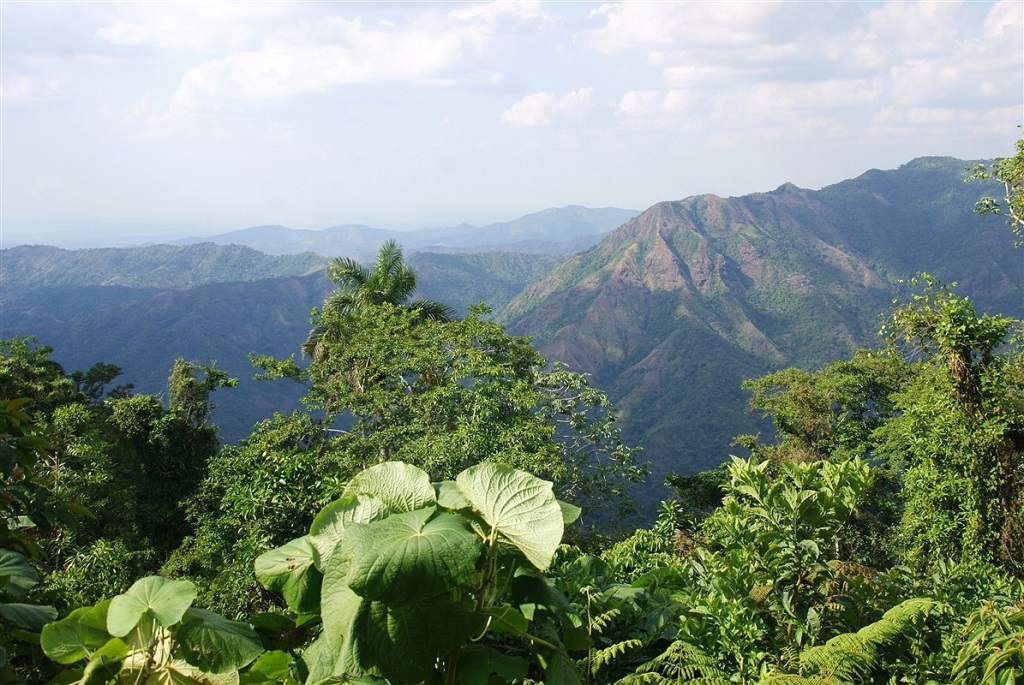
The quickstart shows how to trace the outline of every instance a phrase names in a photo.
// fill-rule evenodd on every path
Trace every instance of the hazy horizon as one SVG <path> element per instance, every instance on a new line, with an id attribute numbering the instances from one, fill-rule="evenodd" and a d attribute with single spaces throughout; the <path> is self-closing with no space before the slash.
<path id="1" fill-rule="evenodd" d="M 993 2 L 498 2 L 294 2 L 0 3 L 0 244 L 132 244 L 217 234 L 261 224 L 316 229 L 351 223 L 395 230 L 502 222 L 544 209 L 572 205 L 644 209 L 658 202 L 706 193 L 735 196 L 774 189 L 786 182 L 817 188 L 923 156 L 986 158 L 1012 154 L 1024 113 L 1024 4 L 1016 0 Z"/>

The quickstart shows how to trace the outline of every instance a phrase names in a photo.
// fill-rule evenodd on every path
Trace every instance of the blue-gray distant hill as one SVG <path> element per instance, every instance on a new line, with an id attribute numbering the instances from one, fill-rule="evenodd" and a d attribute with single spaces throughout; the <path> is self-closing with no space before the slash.
<path id="1" fill-rule="evenodd" d="M 590 247 L 600 241 L 602 237 L 639 214 L 638 210 L 568 206 L 540 211 L 514 220 L 477 227 L 467 224 L 444 228 L 427 228 L 404 231 L 385 230 L 361 225 L 345 225 L 316 230 L 294 229 L 283 226 L 258 226 L 207 237 L 181 240 L 174 243 L 210 242 L 221 245 L 235 244 L 248 246 L 270 255 L 287 255 L 309 252 L 330 256 L 349 256 L 369 259 L 383 242 L 390 239 L 398 240 L 407 252 L 424 251 L 447 253 L 513 252 L 536 254 L 563 255 Z"/>
<path id="2" fill-rule="evenodd" d="M 215 417 L 224 439 L 233 442 L 250 433 L 253 423 L 277 411 L 288 412 L 297 406 L 300 390 L 296 385 L 253 382 L 248 352 L 284 357 L 297 352 L 309 329 L 309 310 L 321 304 L 333 286 L 325 275 L 326 258 L 313 254 L 270 256 L 245 246 L 206 243 L 174 246 L 160 245 L 136 248 L 67 250 L 46 246 L 22 246 L 0 251 L 0 338 L 31 334 L 54 349 L 54 358 L 68 370 L 85 370 L 100 361 L 123 367 L 122 383 L 132 383 L 139 392 L 164 393 L 168 371 L 177 357 L 202 363 L 217 362 L 217 366 L 242 379 L 238 388 L 218 393 Z M 498 309 L 559 262 L 556 256 L 490 252 L 481 254 L 414 254 L 407 261 L 419 272 L 419 296 L 451 303 L 461 312 L 482 301 Z"/>

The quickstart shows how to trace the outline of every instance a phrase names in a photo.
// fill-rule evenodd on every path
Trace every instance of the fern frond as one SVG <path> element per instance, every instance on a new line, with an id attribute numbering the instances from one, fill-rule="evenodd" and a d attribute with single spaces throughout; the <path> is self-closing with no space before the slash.
<path id="1" fill-rule="evenodd" d="M 731 682 L 728 674 L 719 667 L 716 659 L 693 645 L 681 640 L 676 640 L 660 655 L 638 667 L 635 673 L 619 681 L 619 685 L 646 683 L 663 683 L 670 684 L 697 683 L 701 685 L 729 685 Z"/>
<path id="2" fill-rule="evenodd" d="M 922 598 L 912 598 L 890 609 L 877 621 L 862 628 L 858 632 L 837 635 L 824 644 L 813 647 L 800 654 L 801 671 L 811 677 L 810 682 L 821 684 L 830 683 L 851 683 L 866 676 L 879 665 L 879 647 L 892 642 L 902 636 L 913 637 L 924 624 L 925 620 L 938 604 L 933 600 Z"/>
<path id="3" fill-rule="evenodd" d="M 643 641 L 638 639 L 628 639 L 599 650 L 592 650 L 586 659 L 581 660 L 577 663 L 581 668 L 585 668 L 589 665 L 589 669 L 592 675 L 597 675 L 601 669 L 609 665 L 616 659 L 632 649 L 635 649 L 643 646 Z"/>
<path id="4" fill-rule="evenodd" d="M 602 613 L 589 616 L 589 622 L 591 627 L 591 631 L 599 633 L 604 631 L 611 623 L 615 619 L 622 615 L 622 611 L 617 608 L 612 608 Z"/>

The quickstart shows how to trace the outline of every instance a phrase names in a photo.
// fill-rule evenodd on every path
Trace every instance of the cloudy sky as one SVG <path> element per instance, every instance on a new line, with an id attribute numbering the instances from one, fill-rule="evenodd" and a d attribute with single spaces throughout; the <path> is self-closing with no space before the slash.
<path id="1" fill-rule="evenodd" d="M 145 239 L 216 233 L 258 224 L 319 228 L 345 223 L 400 227 L 484 224 L 567 204 L 643 209 L 657 202 L 708 192 L 729 196 L 772 189 L 787 181 L 815 189 L 874 168 L 893 168 L 920 155 L 950 155 L 969 159 L 1011 154 L 1024 113 L 1024 2 L 536 2 L 499 0 L 491 3 L 205 2 L 44 3 L 0 1 L 0 214 L 4 247 L 21 242 L 119 244 Z"/>

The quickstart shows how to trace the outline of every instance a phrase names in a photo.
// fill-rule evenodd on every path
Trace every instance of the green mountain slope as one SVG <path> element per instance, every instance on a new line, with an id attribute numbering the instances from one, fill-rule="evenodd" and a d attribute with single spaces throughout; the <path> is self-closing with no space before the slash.
<path id="1" fill-rule="evenodd" d="M 665 475 L 713 467 L 728 458 L 732 436 L 765 428 L 746 411 L 741 381 L 791 364 L 811 368 L 849 354 L 858 346 L 875 344 L 879 318 L 896 292 L 893 280 L 926 270 L 946 281 L 958 280 L 980 309 L 1020 316 L 1022 312 L 1021 257 L 1000 218 L 973 215 L 973 203 L 990 189 L 962 182 L 967 161 L 925 157 L 891 171 L 874 171 L 815 192 L 787 184 L 774 191 L 735 198 L 700 196 L 657 204 L 610 234 L 597 246 L 566 259 L 525 254 L 434 254 L 409 251 L 409 263 L 420 273 L 418 296 L 447 301 L 462 310 L 481 300 L 492 306 L 513 332 L 534 336 L 545 357 L 589 373 L 620 407 L 627 439 L 643 446 L 654 467 L 648 498 L 656 500 L 668 493 L 658 489 Z M 309 328 L 308 313 L 331 289 L 318 256 L 271 257 L 243 247 L 207 245 L 66 251 L 39 246 L 0 251 L 0 337 L 30 333 L 55 349 L 55 358 L 72 371 L 102 360 L 125 368 L 123 380 L 146 392 L 161 392 L 175 357 L 217 364 L 246 380 L 252 375 L 246 352 L 284 356 L 297 351 Z M 229 442 L 245 434 L 254 421 L 294 407 L 298 389 L 246 381 L 239 388 L 219 393 L 216 418 Z"/>
<path id="2" fill-rule="evenodd" d="M 176 248 L 157 246 L 127 250 L 62 250 L 46 247 L 16 248 L 0 252 L 5 287 L 0 312 L 0 336 L 33 335 L 54 349 L 54 358 L 68 370 L 84 370 L 100 360 L 124 368 L 121 380 L 144 392 L 163 393 L 172 362 L 179 357 L 202 363 L 213 362 L 242 380 L 238 388 L 219 392 L 214 401 L 220 405 L 214 416 L 224 440 L 232 442 L 249 433 L 253 422 L 298 406 L 299 388 L 285 383 L 264 383 L 252 381 L 253 370 L 246 356 L 250 352 L 284 357 L 297 352 L 309 329 L 309 313 L 334 287 L 327 278 L 320 258 L 307 264 L 304 257 L 269 257 L 248 248 L 207 244 Z M 557 258 L 517 254 L 443 255 L 420 253 L 409 258 L 419 274 L 418 296 L 441 299 L 463 311 L 480 300 L 499 308 L 557 262 Z M 207 282 L 192 288 L 178 287 L 190 277 Z M 260 274 L 289 274 L 297 275 L 260 279 Z M 132 283 L 136 286 L 95 284 Z M 39 271 L 27 273 L 33 264 Z"/>
<path id="3" fill-rule="evenodd" d="M 67 286 L 119 286 L 184 289 L 217 282 L 248 281 L 308 274 L 321 270 L 326 262 L 324 257 L 310 253 L 279 257 L 273 257 L 240 245 L 218 246 L 206 243 L 183 246 L 157 245 L 144 247 L 68 250 L 47 246 L 20 246 L 1 251 L 3 255 L 3 267 L 0 271 L 0 284 L 7 299 L 17 299 L 23 292 L 40 287 Z"/>
<path id="4" fill-rule="evenodd" d="M 547 277 L 526 289 L 502 314 L 513 332 L 536 335 L 536 344 L 546 356 L 593 375 L 596 383 L 608 391 L 621 409 L 626 435 L 652 459 L 655 483 L 672 471 L 690 472 L 716 466 L 728 458 L 732 436 L 761 428 L 756 418 L 744 413 L 745 397 L 738 384 L 744 379 L 790 365 L 812 368 L 849 354 L 859 346 L 875 345 L 879 318 L 896 294 L 894 280 L 926 270 L 947 281 L 958 280 L 981 308 L 998 308 L 1009 314 L 1021 314 L 1021 256 L 1013 252 L 1012 238 L 999 218 L 975 216 L 971 208 L 986 189 L 963 184 L 965 161 L 926 157 L 889 172 L 874 171 L 819 191 L 804 190 L 788 184 L 775 191 L 728 199 L 707 195 L 657 204 L 609 236 L 599 245 L 564 262 Z"/>

